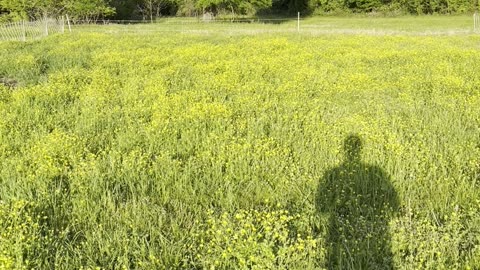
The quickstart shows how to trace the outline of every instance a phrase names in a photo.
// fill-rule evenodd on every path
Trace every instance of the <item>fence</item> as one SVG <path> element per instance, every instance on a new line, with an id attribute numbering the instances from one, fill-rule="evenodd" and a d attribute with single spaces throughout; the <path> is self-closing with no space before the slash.
<path id="1" fill-rule="evenodd" d="M 269 18 L 235 17 L 206 17 L 201 16 L 193 17 L 169 17 L 159 18 L 152 20 L 101 20 L 94 22 L 90 22 L 79 20 L 73 22 L 72 26 L 74 31 L 89 32 L 99 32 L 116 33 L 120 32 L 141 33 L 191 33 L 197 34 L 218 33 L 226 33 L 230 34 L 241 33 L 253 33 L 257 34 L 261 33 L 282 32 L 286 31 L 291 32 L 300 32 L 300 23 L 303 19 L 297 15 L 296 17 L 282 18 Z"/>
<path id="2" fill-rule="evenodd" d="M 201 17 L 187 17 L 183 18 L 179 17 L 175 17 L 159 19 L 147 20 L 103 20 L 95 21 L 77 20 L 73 21 L 74 25 L 108 25 L 112 24 L 125 25 L 157 24 L 168 25 L 193 25 L 201 23 L 222 24 L 229 24 L 227 25 L 238 24 L 240 25 L 245 24 L 281 24 L 293 21 L 297 22 L 298 19 L 303 20 L 303 19 L 295 17 L 296 18 L 270 18 L 272 19 L 265 18 L 261 19 L 257 18 L 216 18 L 214 17 L 205 19 L 207 18 Z"/>
<path id="3" fill-rule="evenodd" d="M 325 33 L 368 34 L 405 34 L 406 32 L 402 30 L 388 29 L 369 29 L 345 28 L 342 23 L 337 25 L 335 21 L 321 20 L 322 24 L 309 21 L 304 21 L 298 13 L 296 17 L 284 18 L 244 18 L 240 17 L 224 18 L 218 18 L 211 16 L 198 16 L 194 18 L 162 18 L 155 20 L 108 20 L 88 21 L 76 20 L 71 22 L 67 16 L 57 19 L 50 19 L 28 22 L 27 21 L 4 24 L 0 24 L 0 41 L 25 41 L 39 39 L 54 33 L 63 33 L 77 27 L 82 31 L 101 31 L 116 32 L 121 31 L 130 32 L 150 32 L 154 33 L 161 32 L 216 32 L 225 30 L 231 32 L 237 31 L 242 32 L 252 32 L 259 33 L 263 32 L 286 31 Z M 478 11 L 473 14 L 473 32 L 480 33 L 480 14 Z M 430 32 L 411 31 L 411 33 L 424 34 L 433 34 L 452 33 L 452 31 L 446 29 L 442 31 Z M 455 31 L 458 33 L 471 33 L 472 28 Z M 103 28 L 90 26 L 101 25 L 111 25 L 111 27 Z M 137 27 L 120 27 L 123 25 L 140 25 Z M 157 25 L 154 27 L 148 27 L 147 24 L 152 25 Z"/>
<path id="4" fill-rule="evenodd" d="M 39 39 L 48 35 L 56 33 L 65 33 L 65 25 L 67 22 L 69 26 L 70 25 L 68 21 L 66 22 L 64 18 L 57 19 L 47 18 L 47 19 L 35 21 L 26 21 L 16 22 L 4 24 L 0 24 L 0 41 L 23 41 Z"/>
<path id="5" fill-rule="evenodd" d="M 473 16 L 474 24 L 474 32 L 480 32 L 480 15 L 478 11 L 476 11 Z"/>

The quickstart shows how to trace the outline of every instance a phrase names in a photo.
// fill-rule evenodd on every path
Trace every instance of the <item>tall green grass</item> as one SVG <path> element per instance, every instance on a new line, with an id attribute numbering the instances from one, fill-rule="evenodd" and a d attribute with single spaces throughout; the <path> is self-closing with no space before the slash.
<path id="1" fill-rule="evenodd" d="M 480 269 L 480 195 L 479 191 L 480 155 L 480 57 L 478 36 L 366 36 L 273 34 L 236 36 L 185 34 L 148 35 L 131 33 L 76 33 L 29 43 L 0 43 L 0 76 L 18 81 L 15 87 L 0 86 L 0 268 L 83 269 L 170 269 L 174 268 L 263 269 L 367 269 L 371 266 L 404 269 Z M 355 133 L 363 142 L 359 166 L 345 166 L 344 139 Z M 367 225 L 380 226 L 383 231 L 373 236 L 385 238 L 384 249 L 374 250 L 366 239 L 372 236 Z M 390 200 L 396 211 L 380 211 L 376 202 Z M 385 193 L 375 182 L 380 172 L 387 188 Z M 346 221 L 341 227 L 348 232 L 342 234 L 334 224 Z M 359 173 L 357 168 L 378 168 Z M 337 177 L 342 172 L 354 177 Z M 355 178 L 354 187 L 346 183 Z M 324 194 L 334 198 L 323 200 Z"/>

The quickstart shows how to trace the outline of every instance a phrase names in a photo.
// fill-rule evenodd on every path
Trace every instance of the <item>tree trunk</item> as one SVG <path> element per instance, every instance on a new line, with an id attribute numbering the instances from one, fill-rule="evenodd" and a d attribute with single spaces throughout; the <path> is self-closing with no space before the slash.
<path id="1" fill-rule="evenodd" d="M 156 7 L 156 16 L 157 18 L 161 16 L 161 4 L 159 3 Z"/>
<path id="2" fill-rule="evenodd" d="M 150 20 L 152 24 L 153 22 L 153 0 L 150 0 L 149 2 L 149 6 Z"/>

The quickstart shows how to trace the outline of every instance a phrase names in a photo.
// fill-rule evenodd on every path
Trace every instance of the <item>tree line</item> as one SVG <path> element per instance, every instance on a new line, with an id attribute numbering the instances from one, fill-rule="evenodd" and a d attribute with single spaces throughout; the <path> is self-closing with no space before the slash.
<path id="1" fill-rule="evenodd" d="M 102 19 L 110 19 L 125 20 L 138 19 L 151 20 L 164 16 L 197 16 L 207 13 L 214 15 L 245 15 L 249 16 L 263 14 L 284 16 L 298 12 L 305 14 L 328 14 L 376 12 L 400 14 L 449 14 L 470 12 L 477 9 L 480 0 L 0 0 L 0 21 L 9 21 L 31 19 L 36 19 L 44 17 L 56 17 L 68 14 L 73 21 L 96 21 Z"/>

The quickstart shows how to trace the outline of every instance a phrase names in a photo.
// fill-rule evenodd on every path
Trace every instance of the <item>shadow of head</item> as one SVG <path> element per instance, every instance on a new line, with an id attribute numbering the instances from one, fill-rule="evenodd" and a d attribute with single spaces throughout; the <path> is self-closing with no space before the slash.
<path id="1" fill-rule="evenodd" d="M 358 135 L 354 134 L 350 134 L 344 141 L 344 153 L 347 161 L 358 161 L 360 158 L 362 147 L 362 141 L 360 137 Z"/>

